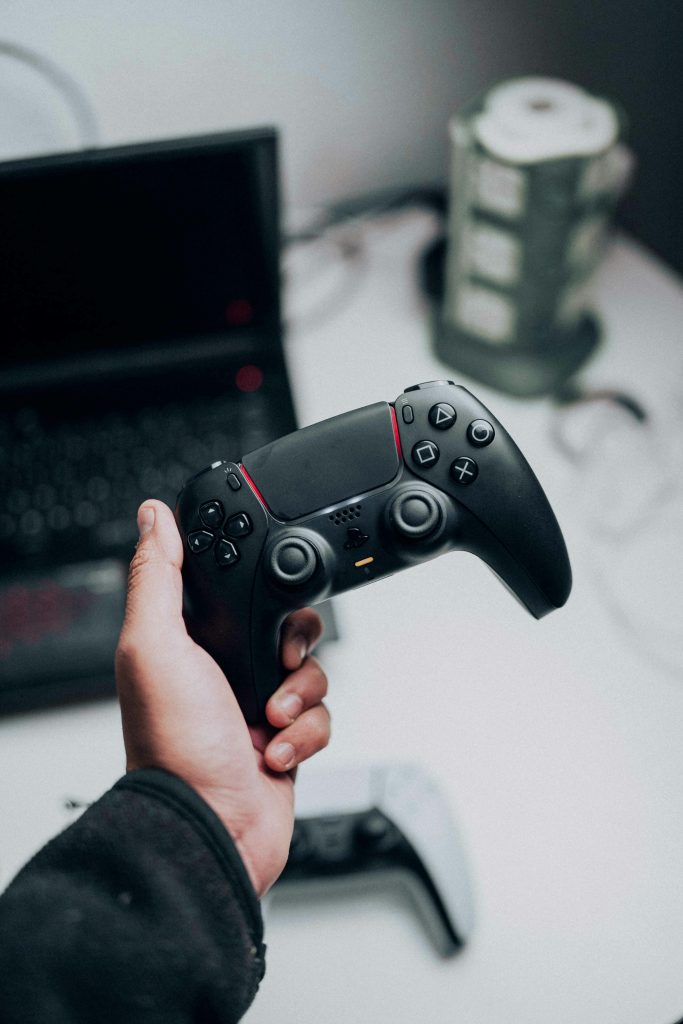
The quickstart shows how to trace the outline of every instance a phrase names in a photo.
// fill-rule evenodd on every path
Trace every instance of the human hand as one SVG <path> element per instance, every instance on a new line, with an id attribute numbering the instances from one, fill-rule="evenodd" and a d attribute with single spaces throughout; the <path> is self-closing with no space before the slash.
<path id="1" fill-rule="evenodd" d="M 310 608 L 291 614 L 283 629 L 281 658 L 289 674 L 265 707 L 269 725 L 248 726 L 225 676 L 211 656 L 188 636 L 182 613 L 182 577 L 183 545 L 170 509 L 160 501 L 148 500 L 138 510 L 140 537 L 130 568 L 125 618 L 116 654 L 116 671 L 128 770 L 154 766 L 176 774 L 197 791 L 213 809 L 235 840 L 258 897 L 264 894 L 280 874 L 287 859 L 293 824 L 293 779 L 295 766 L 328 744 L 331 720 L 323 702 L 328 682 L 317 661 L 308 654 L 323 632 L 319 616 Z"/>

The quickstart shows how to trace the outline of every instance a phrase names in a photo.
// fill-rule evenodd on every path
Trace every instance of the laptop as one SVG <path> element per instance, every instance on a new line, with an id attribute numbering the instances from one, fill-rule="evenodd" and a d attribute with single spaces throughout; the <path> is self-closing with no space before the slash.
<path id="1" fill-rule="evenodd" d="M 279 296 L 279 245 L 277 146 L 275 130 L 263 129 L 64 154 L 0 163 L 0 714 L 113 693 L 113 654 L 122 617 L 127 566 L 136 541 L 136 508 L 145 497 L 158 497 L 172 506 L 185 479 L 217 458 L 235 458 L 295 428 L 294 410 L 283 356 Z"/>

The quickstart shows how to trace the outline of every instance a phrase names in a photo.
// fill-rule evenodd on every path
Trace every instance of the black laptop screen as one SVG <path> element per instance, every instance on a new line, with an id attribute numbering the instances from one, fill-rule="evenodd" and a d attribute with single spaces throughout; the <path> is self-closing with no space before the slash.
<path id="1" fill-rule="evenodd" d="M 172 343 L 260 326 L 277 315 L 277 252 L 274 142 L 267 134 L 259 140 L 236 141 L 229 136 L 108 150 L 67 157 L 26 161 L 0 169 L 0 369 L 99 351 Z"/>

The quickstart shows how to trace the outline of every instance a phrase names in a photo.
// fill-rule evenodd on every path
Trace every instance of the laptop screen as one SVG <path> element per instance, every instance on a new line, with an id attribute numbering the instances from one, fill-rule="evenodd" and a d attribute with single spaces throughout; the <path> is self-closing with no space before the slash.
<path id="1" fill-rule="evenodd" d="M 0 371 L 93 354 L 188 343 L 188 339 L 201 339 L 249 332 L 278 322 L 277 203 L 274 131 L 266 130 L 114 148 L 0 164 Z"/>

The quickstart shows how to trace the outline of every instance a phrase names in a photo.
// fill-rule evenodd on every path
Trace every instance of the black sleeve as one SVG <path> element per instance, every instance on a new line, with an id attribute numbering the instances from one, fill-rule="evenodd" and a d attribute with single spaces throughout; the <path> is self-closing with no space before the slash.
<path id="1" fill-rule="evenodd" d="M 260 907 L 243 864 L 228 832 L 205 802 L 179 778 L 159 770 L 145 769 L 125 776 L 68 829 L 49 843 L 23 868 L 0 899 L 0 1020 L 5 1024 L 107 1022 L 158 1024 L 227 1024 L 238 1021 L 252 1001 L 265 969 Z"/>

